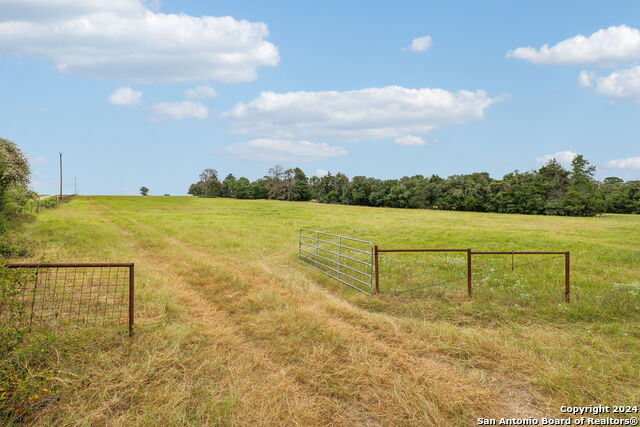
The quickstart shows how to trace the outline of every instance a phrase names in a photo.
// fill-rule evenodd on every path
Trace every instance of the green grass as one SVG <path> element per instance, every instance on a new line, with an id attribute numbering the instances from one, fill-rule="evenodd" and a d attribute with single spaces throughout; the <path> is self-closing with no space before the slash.
<path id="1" fill-rule="evenodd" d="M 55 261 L 136 261 L 138 292 L 138 333 L 130 343 L 99 346 L 96 357 L 58 367 L 71 374 L 54 399 L 31 420 L 35 423 L 121 423 L 144 425 L 162 420 L 171 425 L 324 424 L 469 425 L 477 416 L 556 415 L 560 405 L 636 404 L 640 398 L 637 382 L 640 372 L 636 357 L 640 349 L 640 274 L 640 216 L 608 215 L 591 219 L 372 208 L 269 201 L 251 201 L 162 197 L 81 197 L 41 215 L 26 231 L 37 244 L 34 258 Z M 513 273 L 510 256 L 475 258 L 474 298 L 467 298 L 464 255 L 381 254 L 381 295 L 367 297 L 325 276 L 296 260 L 298 231 L 301 226 L 369 240 L 383 248 L 454 247 L 482 250 L 569 250 L 572 255 L 572 303 L 563 303 L 563 259 L 525 266 L 534 259 L 517 257 Z M 449 279 L 447 285 L 399 294 L 391 291 Z"/>

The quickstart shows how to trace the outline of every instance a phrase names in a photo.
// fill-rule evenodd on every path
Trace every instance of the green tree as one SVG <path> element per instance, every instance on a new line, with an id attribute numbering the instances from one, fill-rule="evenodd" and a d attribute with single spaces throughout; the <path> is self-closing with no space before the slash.
<path id="1" fill-rule="evenodd" d="M 240 177 L 236 182 L 234 188 L 234 193 L 236 198 L 241 199 L 248 199 L 252 198 L 251 195 L 251 182 L 245 177 Z"/>
<path id="2" fill-rule="evenodd" d="M 286 200 L 293 201 L 306 201 L 311 199 L 311 190 L 308 179 L 305 174 L 301 169 L 296 167 L 295 169 L 290 169 L 285 172 L 285 180 L 284 191 Z"/>
<path id="3" fill-rule="evenodd" d="M 237 180 L 231 173 L 226 176 L 221 185 L 221 197 L 226 197 L 231 198 L 236 197 L 235 192 L 235 188 Z"/>
<path id="4" fill-rule="evenodd" d="M 32 197 L 32 193 L 28 188 L 30 181 L 30 168 L 29 163 L 25 155 L 15 143 L 4 138 L 0 138 L 0 216 L 1 214 L 0 222 L 4 223 L 5 218 L 10 217 L 14 217 Z"/>
<path id="5" fill-rule="evenodd" d="M 590 165 L 588 161 L 581 155 L 577 155 L 572 162 L 572 169 L 570 175 L 571 184 L 568 188 L 563 200 L 564 214 L 574 216 L 593 216 L 604 212 L 604 204 L 602 196 L 598 191 L 598 186 L 594 178 L 593 179 L 596 170 L 595 166 Z"/>
<path id="6" fill-rule="evenodd" d="M 149 191 L 151 191 L 146 187 L 144 186 L 140 188 L 140 194 L 143 196 L 148 196 Z"/>
<path id="7" fill-rule="evenodd" d="M 269 169 L 267 175 L 263 178 L 263 182 L 264 186 L 268 189 L 268 198 L 278 200 L 286 200 L 287 195 L 286 194 L 287 189 L 286 180 L 286 172 L 284 168 L 280 165 L 276 165 Z"/>
<path id="8" fill-rule="evenodd" d="M 264 179 L 259 179 L 251 183 L 249 190 L 250 198 L 253 199 L 267 199 L 269 196 L 269 189 L 266 184 Z"/>
<path id="9" fill-rule="evenodd" d="M 222 185 L 218 178 L 218 172 L 214 169 L 208 169 L 203 170 L 199 177 L 200 179 L 197 183 L 191 184 L 187 193 L 198 197 L 220 197 Z"/>

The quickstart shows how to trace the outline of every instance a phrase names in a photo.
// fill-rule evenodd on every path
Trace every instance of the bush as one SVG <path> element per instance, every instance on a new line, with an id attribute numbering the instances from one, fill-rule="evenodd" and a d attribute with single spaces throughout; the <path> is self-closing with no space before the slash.
<path id="1" fill-rule="evenodd" d="M 33 409 L 51 400 L 53 394 L 59 389 L 59 385 L 51 380 L 55 377 L 56 358 L 58 345 L 56 337 L 49 333 L 29 333 L 21 322 L 25 313 L 20 297 L 24 291 L 12 270 L 0 266 L 0 420 L 9 425 L 19 421 Z"/>

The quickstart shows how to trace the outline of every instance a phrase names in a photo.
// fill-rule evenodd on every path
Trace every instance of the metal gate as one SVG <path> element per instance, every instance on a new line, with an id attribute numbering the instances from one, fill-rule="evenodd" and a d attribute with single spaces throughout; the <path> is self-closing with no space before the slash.
<path id="1" fill-rule="evenodd" d="M 134 317 L 134 263 L 26 263 L 26 264 L 6 264 L 11 274 L 9 278 L 15 285 L 14 291 L 6 301 L 0 302 L 0 320 L 7 320 L 19 325 L 30 327 L 35 324 L 41 324 L 50 327 L 61 328 L 68 325 L 87 325 L 102 326 L 110 324 L 128 324 L 129 335 L 133 335 Z"/>
<path id="2" fill-rule="evenodd" d="M 334 234 L 302 228 L 299 235 L 299 258 L 310 266 L 335 279 L 342 283 L 368 295 L 372 295 L 374 287 L 374 246 L 372 242 Z"/>

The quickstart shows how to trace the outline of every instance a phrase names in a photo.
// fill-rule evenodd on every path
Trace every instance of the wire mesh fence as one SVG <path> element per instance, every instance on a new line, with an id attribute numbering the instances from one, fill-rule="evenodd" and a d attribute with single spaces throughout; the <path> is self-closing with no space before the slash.
<path id="1" fill-rule="evenodd" d="M 64 264 L 8 264 L 9 277 L 7 281 L 10 287 L 4 286 L 7 290 L 0 301 L 0 320 L 16 325 L 30 327 L 40 325 L 60 327 L 77 325 L 88 326 L 127 325 L 131 335 L 133 333 L 134 313 L 134 263 L 66 263 Z"/>

